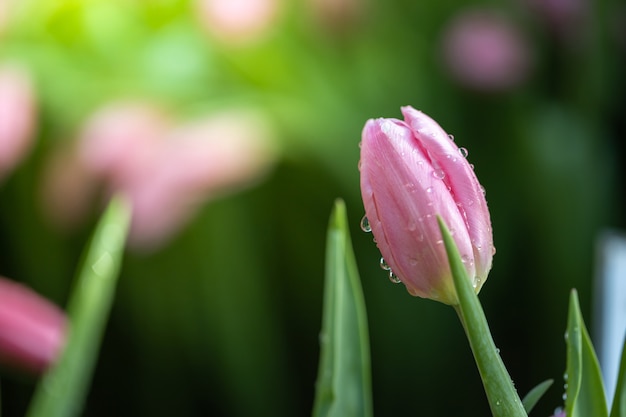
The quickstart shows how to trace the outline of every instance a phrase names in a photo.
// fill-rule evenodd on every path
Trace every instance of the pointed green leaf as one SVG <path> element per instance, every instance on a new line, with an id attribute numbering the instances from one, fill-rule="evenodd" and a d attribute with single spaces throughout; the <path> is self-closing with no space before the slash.
<path id="1" fill-rule="evenodd" d="M 624 344 L 622 348 L 622 353 L 615 392 L 613 399 L 611 412 L 610 417 L 626 417 L 626 337 Z"/>
<path id="2" fill-rule="evenodd" d="M 567 349 L 567 383 L 565 408 L 567 417 L 608 417 L 608 412 L 603 384 L 599 364 L 581 314 L 576 290 L 571 290 L 566 337 Z"/>
<path id="3" fill-rule="evenodd" d="M 350 239 L 345 204 L 338 200 L 335 205 L 330 221 L 327 238 L 325 290 L 322 329 L 320 336 L 321 352 L 313 413 L 313 417 L 372 417 L 371 380 L 369 342 L 365 305 L 359 277 Z"/>
<path id="4" fill-rule="evenodd" d="M 522 400 L 523 405 L 526 413 L 530 413 L 533 408 L 553 383 L 553 379 L 549 379 L 544 381 L 533 388 L 528 393 Z"/>
<path id="5" fill-rule="evenodd" d="M 494 417 L 526 417 L 527 415 L 506 368 L 501 359 L 490 332 L 486 318 L 479 300 L 472 286 L 455 243 L 447 227 L 439 215 L 438 220 L 449 261 L 456 291 L 459 299 L 459 305 L 455 306 L 463 324 L 483 382 L 492 413 Z"/>
<path id="6" fill-rule="evenodd" d="M 91 241 L 84 255 L 83 263 L 76 280 L 68 305 L 68 337 L 64 351 L 55 365 L 48 370 L 39 383 L 27 414 L 28 417 L 67 417 L 79 415 L 83 406 L 98 353 L 101 340 L 112 303 L 130 219 L 130 210 L 126 202 L 119 198 L 114 198 L 98 224 Z"/>

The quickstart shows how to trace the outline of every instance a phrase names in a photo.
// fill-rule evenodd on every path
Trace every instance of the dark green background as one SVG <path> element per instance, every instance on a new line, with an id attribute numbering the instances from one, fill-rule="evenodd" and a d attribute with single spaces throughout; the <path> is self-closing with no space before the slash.
<path id="1" fill-rule="evenodd" d="M 91 110 L 108 100 L 131 94 L 172 104 L 183 115 L 234 104 L 260 108 L 277 127 L 281 154 L 275 168 L 258 186 L 206 204 L 193 222 L 165 247 L 153 253 L 128 250 L 116 300 L 84 416 L 308 416 L 313 400 L 321 315 L 325 230 L 334 198 L 346 199 L 369 316 L 375 412 L 379 416 L 484 416 L 490 413 L 469 348 L 453 309 L 435 302 L 413 298 L 400 286 L 391 285 L 378 265 L 379 254 L 370 236 L 358 229 L 363 212 L 358 182 L 358 144 L 363 124 L 370 117 L 400 117 L 399 106 L 410 104 L 432 116 L 465 147 L 487 192 L 497 250 L 494 267 L 480 295 L 498 347 L 521 394 L 548 377 L 557 381 L 532 415 L 547 416 L 562 403 L 562 376 L 565 366 L 564 335 L 569 288 L 578 288 L 584 315 L 590 325 L 595 239 L 604 227 L 626 227 L 624 212 L 625 66 L 626 40 L 617 33 L 626 9 L 616 0 L 594 1 L 574 43 L 558 39 L 522 2 L 497 2 L 372 0 L 364 3 L 361 17 L 332 30 L 313 18 L 301 1 L 287 2 L 270 38 L 258 44 L 239 48 L 217 43 L 203 33 L 186 1 L 114 2 L 84 0 L 59 2 L 29 1 L 0 41 L 0 56 L 23 61 L 34 74 L 41 103 L 37 145 L 30 157 L 0 186 L 0 274 L 23 281 L 62 306 L 92 222 L 69 234 L 58 232 L 45 222 L 38 192 L 46 158 L 59 141 L 68 140 Z M 485 93 L 468 90 L 451 80 L 441 65 L 441 34 L 447 20 L 468 6 L 495 8 L 513 19 L 532 46 L 535 66 L 524 84 L 507 92 Z M 2 413 L 7 417 L 23 415 L 34 383 L 30 379 L 6 372 L 2 380 Z"/>

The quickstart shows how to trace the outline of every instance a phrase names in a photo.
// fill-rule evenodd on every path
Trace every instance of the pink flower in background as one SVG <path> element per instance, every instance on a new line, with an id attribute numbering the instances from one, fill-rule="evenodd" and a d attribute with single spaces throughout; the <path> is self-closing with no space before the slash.
<path id="1" fill-rule="evenodd" d="M 197 9 L 201 23 L 208 32 L 223 42 L 235 44 L 244 43 L 256 40 L 264 36 L 276 21 L 279 10 L 279 0 L 196 0 Z"/>
<path id="2" fill-rule="evenodd" d="M 525 0 L 529 7 L 543 22 L 549 31 L 550 31 L 560 39 L 572 41 L 580 40 L 581 35 L 585 33 L 589 23 L 589 13 L 590 5 L 587 0 Z"/>
<path id="3" fill-rule="evenodd" d="M 157 148 L 152 164 L 123 185 L 132 200 L 134 211 L 130 242 L 145 247 L 156 245 L 163 241 L 189 219 L 199 204 L 224 192 L 244 186 L 258 179 L 265 171 L 273 160 L 274 156 L 267 129 L 261 121 L 244 113 L 234 112 L 224 112 L 178 126 L 167 133 Z"/>
<path id="4" fill-rule="evenodd" d="M 4 364 L 15 368 L 37 373 L 42 372 L 57 359 L 64 345 L 66 330 L 66 318 L 63 312 L 56 306 L 26 287 L 0 276 L 0 361 Z"/>
<path id="5" fill-rule="evenodd" d="M 4 63 L 0 68 L 0 179 L 4 178 L 26 155 L 31 148 L 36 124 L 36 116 L 35 93 L 28 73 L 20 67 Z"/>
<path id="6" fill-rule="evenodd" d="M 455 80 L 465 87 L 479 91 L 504 91 L 512 89 L 522 84 L 529 75 L 532 64 L 531 50 L 523 36 L 514 24 L 504 17 L 494 12 L 486 11 L 470 11 L 459 14 L 448 24 L 443 34 L 443 58 L 446 69 Z"/>
<path id="7" fill-rule="evenodd" d="M 391 279 L 403 282 L 412 295 L 433 299 L 449 304 L 458 304 L 446 253 L 436 217 L 441 216 L 452 233 L 475 289 L 479 291 L 491 267 L 494 251 L 490 217 L 483 190 L 465 156 L 467 151 L 458 148 L 441 127 L 424 113 L 407 106 L 402 108 L 405 121 L 394 119 L 375 119 L 367 121 L 362 134 L 360 167 L 362 196 L 368 222 L 382 255 L 381 266 L 389 271 Z"/>
<path id="8" fill-rule="evenodd" d="M 334 32 L 343 32 L 352 27 L 365 14 L 366 4 L 363 0 L 308 0 L 309 6 L 311 13 L 321 26 Z"/>
<path id="9" fill-rule="evenodd" d="M 50 217 L 66 217 L 64 213 L 81 212 L 88 203 L 83 199 L 98 183 L 103 185 L 108 194 L 124 192 L 134 206 L 129 243 L 140 248 L 154 248 L 162 245 L 192 218 L 198 206 L 210 199 L 246 185 L 259 179 L 273 162 L 275 152 L 267 124 L 261 117 L 242 110 L 221 111 L 186 123 L 175 124 L 161 111 L 148 104 L 121 102 L 111 104 L 97 111 L 86 123 L 78 139 L 77 151 L 65 156 L 48 175 L 50 182 L 44 189 L 46 206 L 59 214 Z M 61 196 L 75 196 L 78 202 Z M 72 189 L 64 190 L 65 185 Z"/>

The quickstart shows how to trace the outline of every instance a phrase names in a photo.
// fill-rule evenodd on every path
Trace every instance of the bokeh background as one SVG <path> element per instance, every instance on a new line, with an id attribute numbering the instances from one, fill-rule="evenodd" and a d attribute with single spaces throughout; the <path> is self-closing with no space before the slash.
<path id="1" fill-rule="evenodd" d="M 310 414 L 319 352 L 325 232 L 334 198 L 346 200 L 369 315 L 375 412 L 378 416 L 484 416 L 490 413 L 471 353 L 453 309 L 432 301 L 417 299 L 386 279 L 373 239 L 358 228 L 363 213 L 357 169 L 361 128 L 369 117 L 400 117 L 399 106 L 410 104 L 432 116 L 465 148 L 487 193 L 497 250 L 492 273 L 480 294 L 498 347 L 521 394 L 548 377 L 557 381 L 532 415 L 547 416 L 562 403 L 568 290 L 578 288 L 587 324 L 592 323 L 594 245 L 602 229 L 626 227 L 624 204 L 626 117 L 626 6 L 619 0 L 410 1 L 406 0 L 72 0 L 6 1 L 0 3 L 0 268 L 0 274 L 24 283 L 63 307 L 83 247 L 110 192 L 122 189 L 135 198 L 139 208 L 84 416 L 300 416 Z M 36 380 L 12 371 L 2 373 L 2 415 L 19 417 L 25 411 Z"/>

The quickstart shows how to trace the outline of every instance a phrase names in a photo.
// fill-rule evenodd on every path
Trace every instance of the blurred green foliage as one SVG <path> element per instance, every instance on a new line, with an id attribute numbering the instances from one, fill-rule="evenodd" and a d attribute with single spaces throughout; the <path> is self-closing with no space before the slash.
<path id="1" fill-rule="evenodd" d="M 533 72 L 522 86 L 491 94 L 466 88 L 452 81 L 442 64 L 441 34 L 450 18 L 468 6 L 486 7 L 479 2 L 385 0 L 353 1 L 359 12 L 343 21 L 326 21 L 303 1 L 280 1 L 281 12 L 263 40 L 234 46 L 213 37 L 200 25 L 197 9 L 187 1 L 31 0 L 15 4 L 0 39 L 0 58 L 22 62 L 34 75 L 40 105 L 36 149 L 0 186 L 0 273 L 28 284 L 56 302 L 64 305 L 79 256 L 93 223 L 65 233 L 47 224 L 40 194 L 45 159 L 58 143 L 71 140 L 83 120 L 98 106 L 118 97 L 139 97 L 162 103 L 184 116 L 232 105 L 252 106 L 263 111 L 279 132 L 280 158 L 271 173 L 253 188 L 205 204 L 197 217 L 165 247 L 149 253 L 129 249 L 122 270 L 118 292 L 84 416 L 293 416 L 310 414 L 319 352 L 326 224 L 335 197 L 345 199 L 369 313 L 375 415 L 486 416 L 489 408 L 466 340 L 452 308 L 415 298 L 390 283 L 378 266 L 379 254 L 370 236 L 360 232 L 358 222 L 362 215 L 357 168 L 361 128 L 368 117 L 400 117 L 399 106 L 409 104 L 432 116 L 465 147 L 488 196 L 497 250 L 494 267 L 481 297 L 496 343 L 521 393 L 550 377 L 558 381 L 565 369 L 564 332 L 569 288 L 578 287 L 584 317 L 589 317 L 594 238 L 604 226 L 626 226 L 624 212 L 625 66 L 626 44 L 619 36 L 619 13 L 626 13 L 617 0 L 589 1 L 586 25 L 577 27 L 575 42 L 560 38 L 522 2 L 492 2 L 488 5 L 513 18 L 530 42 L 534 56 Z M 2 382 L 3 416 L 22 416 L 34 386 L 31 380 L 6 376 Z M 548 415 L 562 403 L 562 391 L 554 387 L 537 406 L 533 415 Z"/>

